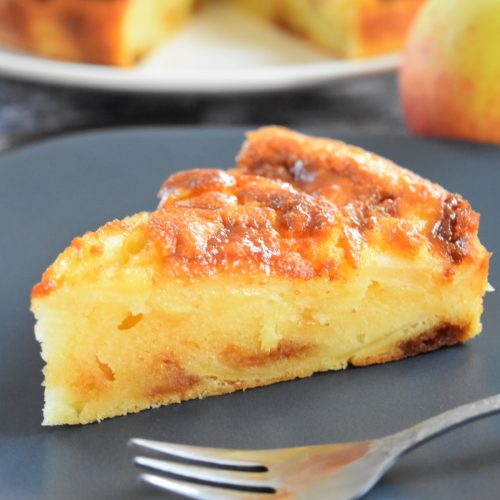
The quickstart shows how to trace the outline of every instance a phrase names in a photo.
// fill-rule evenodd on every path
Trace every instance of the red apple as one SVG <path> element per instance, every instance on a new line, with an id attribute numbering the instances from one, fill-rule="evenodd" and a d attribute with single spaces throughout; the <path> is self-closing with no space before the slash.
<path id="1" fill-rule="evenodd" d="M 419 135 L 445 137 L 473 140 L 500 144 L 500 0 L 428 0 L 418 15 L 410 32 L 404 52 L 400 76 L 400 89 L 405 119 L 410 130 Z"/>

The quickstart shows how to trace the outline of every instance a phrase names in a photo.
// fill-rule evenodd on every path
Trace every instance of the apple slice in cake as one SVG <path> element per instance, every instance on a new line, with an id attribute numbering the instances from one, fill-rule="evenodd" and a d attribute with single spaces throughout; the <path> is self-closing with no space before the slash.
<path id="1" fill-rule="evenodd" d="M 36 332 L 46 364 L 44 425 L 86 423 L 183 400 L 220 394 L 310 375 L 316 372 L 390 361 L 466 341 L 479 333 L 483 296 L 486 291 L 489 255 L 477 238 L 478 217 L 467 201 L 376 155 L 341 142 L 304 136 L 283 128 L 269 127 L 249 133 L 234 170 L 192 170 L 174 174 L 162 186 L 160 207 L 152 213 L 140 213 L 76 238 L 47 271 L 32 292 L 32 309 L 37 319 Z"/>

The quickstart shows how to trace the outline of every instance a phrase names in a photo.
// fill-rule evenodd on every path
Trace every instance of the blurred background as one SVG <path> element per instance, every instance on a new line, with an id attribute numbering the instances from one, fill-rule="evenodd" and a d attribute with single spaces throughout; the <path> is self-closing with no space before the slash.
<path id="1" fill-rule="evenodd" d="M 407 126 L 412 132 L 422 135 L 500 143 L 500 2 L 496 0 L 352 0 L 323 0 L 91 0 L 1 0 L 0 5 L 0 151 L 43 137 L 92 128 L 143 125 L 179 125 L 215 126 L 279 124 L 297 128 L 314 128 L 332 136 L 352 133 L 404 134 Z"/>
<path id="2" fill-rule="evenodd" d="M 410 24 L 422 0 L 340 2 L 335 0 L 310 7 L 315 2 L 251 1 L 206 2 L 198 7 L 190 0 L 110 0 L 106 2 L 67 0 L 6 0 L 0 4 L 0 149 L 4 150 L 42 137 L 91 128 L 141 125 L 254 125 L 275 123 L 297 128 L 314 128 L 334 136 L 352 132 L 403 133 L 405 128 L 399 103 L 396 69 L 399 63 L 399 52 Z M 143 11 L 134 4 L 151 6 Z M 180 16 L 183 20 L 171 25 Z"/>

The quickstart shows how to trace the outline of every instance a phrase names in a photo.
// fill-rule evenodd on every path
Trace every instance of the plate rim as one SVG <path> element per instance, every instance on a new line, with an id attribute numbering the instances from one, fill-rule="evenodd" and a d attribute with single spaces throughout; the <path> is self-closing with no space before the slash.
<path id="1" fill-rule="evenodd" d="M 10 50 L 0 46 L 0 75 L 21 80 L 74 88 L 81 88 L 121 92 L 163 94 L 167 95 L 184 94 L 192 94 L 207 95 L 249 93 L 283 90 L 295 90 L 309 88 L 342 79 L 393 71 L 399 67 L 401 59 L 399 52 L 361 59 L 342 60 L 336 59 L 319 62 L 267 66 L 241 69 L 224 69 L 210 70 L 180 69 L 154 72 L 140 67 L 131 69 L 55 60 Z"/>

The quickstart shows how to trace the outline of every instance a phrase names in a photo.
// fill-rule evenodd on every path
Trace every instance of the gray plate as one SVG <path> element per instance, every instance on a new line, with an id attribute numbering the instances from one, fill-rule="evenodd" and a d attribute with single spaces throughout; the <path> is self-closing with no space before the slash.
<path id="1" fill-rule="evenodd" d="M 500 294 L 487 294 L 483 335 L 465 346 L 451 348 L 390 364 L 328 373 L 305 379 L 199 401 L 192 401 L 86 426 L 46 428 L 40 426 L 43 399 L 41 367 L 38 346 L 33 337 L 33 319 L 29 311 L 29 290 L 44 270 L 73 237 L 110 219 L 156 206 L 155 194 L 164 178 L 178 169 L 212 166 L 230 166 L 243 137 L 241 129 L 133 129 L 74 135 L 29 147 L 0 158 L 0 499 L 29 498 L 62 499 L 96 498 L 113 499 L 166 497 L 138 483 L 126 441 L 134 436 L 201 445 L 250 448 L 276 447 L 372 438 L 391 433 L 439 412 L 500 391 L 500 332 Z M 368 496 L 374 499 L 415 499 L 498 498 L 500 487 L 500 417 L 490 417 L 436 439 L 403 458 Z M 480 234 L 485 246 L 495 253 L 500 247 L 498 212 L 500 176 L 500 150 L 493 147 L 406 137 L 360 135 L 343 138 L 389 157 L 452 190 L 462 193 L 482 215 Z M 490 280 L 493 285 L 500 283 L 498 262 L 493 258 Z"/>

